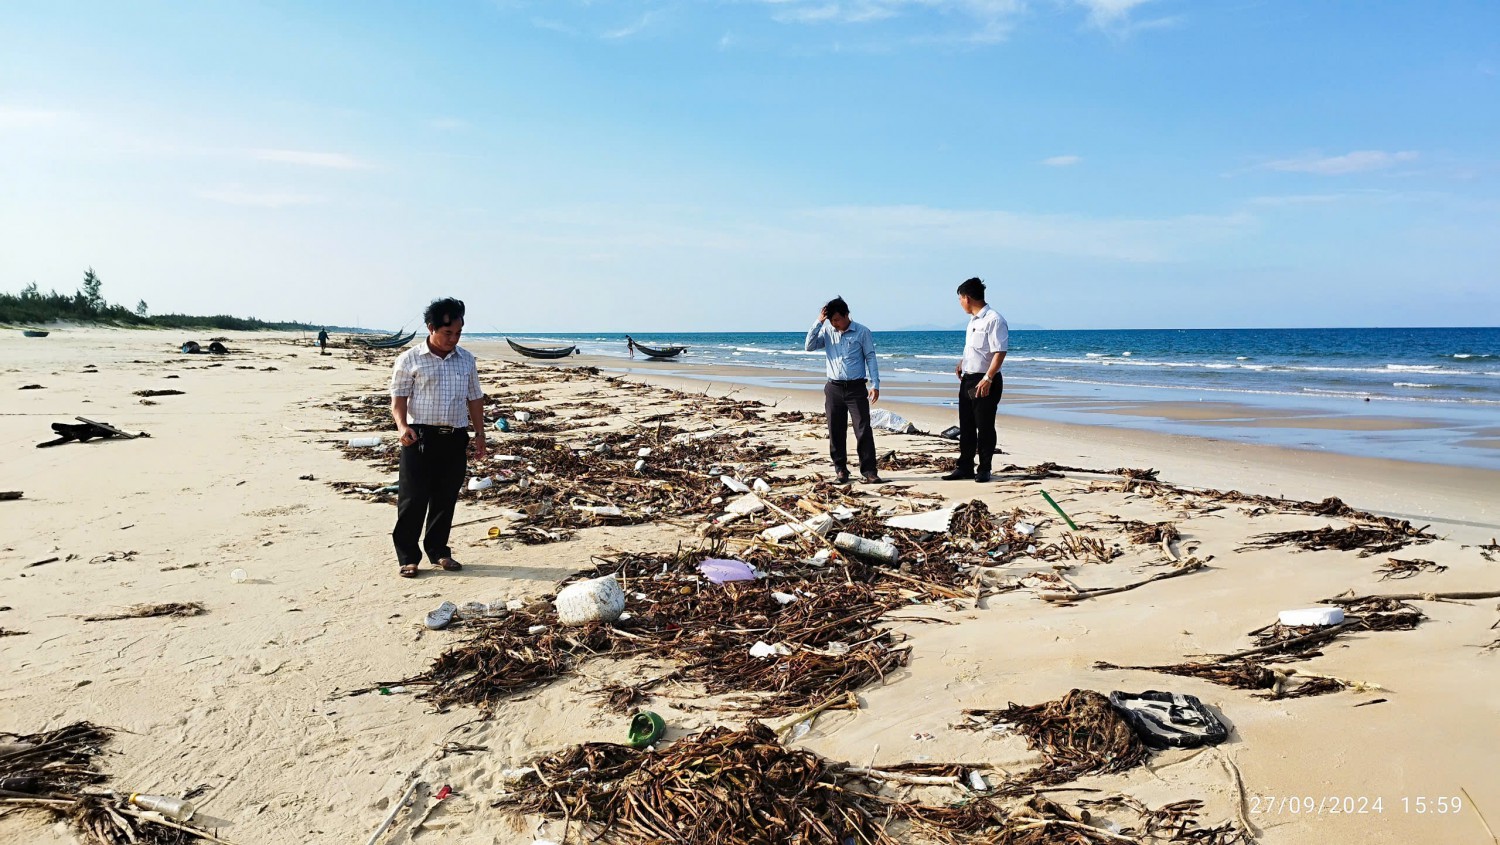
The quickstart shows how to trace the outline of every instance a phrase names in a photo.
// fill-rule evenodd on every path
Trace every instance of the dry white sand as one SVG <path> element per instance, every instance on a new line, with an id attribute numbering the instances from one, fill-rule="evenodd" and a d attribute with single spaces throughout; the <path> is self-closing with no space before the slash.
<path id="1" fill-rule="evenodd" d="M 503 769 L 583 740 L 623 740 L 624 724 L 586 693 L 632 668 L 606 663 L 508 703 L 482 725 L 467 708 L 436 714 L 411 695 L 340 697 L 342 691 L 420 673 L 454 636 L 423 631 L 417 623 L 437 602 L 539 595 L 604 549 L 669 549 L 690 533 L 667 525 L 587 529 L 574 542 L 504 549 L 482 542 L 487 521 L 455 529 L 454 547 L 466 570 L 397 579 L 389 538 L 394 509 L 337 494 L 325 481 L 372 477 L 332 447 L 348 433 L 340 416 L 321 405 L 337 395 L 382 392 L 388 372 L 264 335 L 230 335 L 230 359 L 175 355 L 180 333 L 74 329 L 38 341 L 1 333 L 0 490 L 24 490 L 24 499 L 0 505 L 0 626 L 26 634 L 0 638 L 0 730 L 32 732 L 85 719 L 122 729 L 104 766 L 120 789 L 177 794 L 207 784 L 200 811 L 233 843 L 363 843 L 415 771 L 458 794 L 403 820 L 384 842 L 530 843 L 534 827 L 490 808 Z M 1278 612 L 1352 589 L 1362 594 L 1500 589 L 1500 569 L 1472 546 L 1500 533 L 1495 472 L 1323 455 L 1095 427 L 1053 425 L 1003 418 L 1001 444 L 1015 463 L 1155 467 L 1172 483 L 1318 499 L 1336 494 L 1355 506 L 1431 524 L 1445 539 L 1404 553 L 1448 565 L 1448 571 L 1385 584 L 1353 552 L 1233 551 L 1251 534 L 1328 523 L 1303 515 L 1250 517 L 1233 507 L 1181 523 L 1187 542 L 1213 558 L 1208 571 L 1061 608 L 1022 591 L 990 598 L 982 609 L 934 610 L 959 625 L 905 625 L 915 647 L 910 667 L 862 694 L 860 712 L 827 714 L 801 743 L 834 759 L 862 762 L 985 761 L 1014 771 L 1031 758 L 1019 741 L 950 730 L 963 710 L 1051 700 L 1073 689 L 1170 689 L 1199 695 L 1234 726 L 1230 741 L 1212 751 L 1157 754 L 1150 767 L 1078 785 L 1127 792 L 1151 804 L 1201 797 L 1206 823 L 1235 819 L 1239 800 L 1226 760 L 1242 773 L 1258 842 L 1489 842 L 1474 806 L 1439 815 L 1436 799 L 1467 794 L 1500 827 L 1500 776 L 1494 763 L 1500 655 L 1478 648 L 1495 638 L 1496 601 L 1419 603 L 1432 620 L 1412 631 L 1344 637 L 1307 668 L 1384 685 L 1390 691 L 1270 702 L 1194 679 L 1089 668 L 1093 662 L 1174 663 L 1191 653 L 1236 651 Z M 1109 514 L 1155 521 L 1173 516 L 1160 502 L 1086 491 L 1072 478 L 1047 485 L 1081 521 Z M 1041 505 L 1034 486 L 946 483 L 907 472 L 887 477 L 961 502 L 977 495 L 994 509 Z M 151 432 L 151 439 L 32 448 L 75 415 Z M 210 611 L 202 617 L 83 623 L 78 617 L 143 602 L 202 601 Z M 28 813 L 0 817 L 0 842 L 62 843 L 72 838 Z M 820 409 L 818 393 L 743 387 L 737 397 L 766 396 L 784 409 Z M 662 699 L 653 704 L 680 737 L 714 718 Z M 900 405 L 896 387 L 886 399 L 928 430 L 951 423 L 939 409 Z M 485 753 L 434 759 L 447 739 L 488 747 Z M 185 390 L 143 406 L 132 391 L 149 388 Z M 816 454 L 824 444 L 787 430 L 793 449 Z M 1139 575 L 1127 560 L 1117 574 L 1082 572 L 1075 580 Z M 1288 797 L 1311 798 L 1322 810 L 1293 813 Z M 1347 798 L 1364 804 L 1365 814 L 1332 813 Z M 511 358 L 491 344 L 474 345 L 482 359 Z M 881 435 L 881 449 L 905 447 L 908 439 Z M 485 511 L 463 505 L 456 520 L 483 518 Z M 727 393 L 731 371 L 709 389 Z M 609 397 L 628 410 L 640 399 Z"/>

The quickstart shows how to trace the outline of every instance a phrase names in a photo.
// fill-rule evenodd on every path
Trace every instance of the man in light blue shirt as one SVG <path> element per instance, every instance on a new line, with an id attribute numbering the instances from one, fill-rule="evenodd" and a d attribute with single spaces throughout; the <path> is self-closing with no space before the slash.
<path id="1" fill-rule="evenodd" d="M 847 427 L 851 420 L 854 428 L 862 483 L 885 483 L 878 475 L 876 453 L 870 421 L 870 406 L 879 399 L 879 375 L 873 336 L 866 327 L 850 320 L 848 304 L 839 296 L 824 305 L 815 326 L 806 334 L 805 351 L 824 350 L 827 362 L 827 382 L 825 386 L 825 408 L 830 444 L 830 453 L 837 483 L 848 483 L 850 476 L 847 465 L 846 447 Z"/>

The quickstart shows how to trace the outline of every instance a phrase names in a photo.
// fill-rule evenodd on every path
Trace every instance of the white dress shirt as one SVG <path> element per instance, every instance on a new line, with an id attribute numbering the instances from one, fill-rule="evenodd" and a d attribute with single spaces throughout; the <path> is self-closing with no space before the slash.
<path id="1" fill-rule="evenodd" d="M 1008 351 L 1008 325 L 1005 318 L 986 304 L 977 314 L 972 315 L 967 329 L 962 360 L 962 371 L 966 374 L 985 374 L 995 353 Z"/>
<path id="2" fill-rule="evenodd" d="M 408 425 L 450 426 L 464 429 L 470 425 L 468 402 L 484 397 L 477 373 L 477 361 L 471 353 L 459 346 L 445 358 L 433 353 L 424 339 L 419 346 L 403 352 L 394 363 L 389 392 L 394 397 L 409 397 L 407 411 Z"/>

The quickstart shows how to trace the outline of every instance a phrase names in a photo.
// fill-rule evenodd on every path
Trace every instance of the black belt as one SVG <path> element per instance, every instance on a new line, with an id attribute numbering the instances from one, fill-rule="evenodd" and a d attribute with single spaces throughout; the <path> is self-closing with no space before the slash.
<path id="1" fill-rule="evenodd" d="M 862 378 L 858 379 L 842 380 L 829 379 L 830 383 L 837 385 L 854 385 L 866 383 L 867 379 Z"/>
<path id="2" fill-rule="evenodd" d="M 412 426 L 414 428 L 442 435 L 451 435 L 460 432 L 467 432 L 467 427 L 442 426 L 434 425 L 416 424 Z"/>

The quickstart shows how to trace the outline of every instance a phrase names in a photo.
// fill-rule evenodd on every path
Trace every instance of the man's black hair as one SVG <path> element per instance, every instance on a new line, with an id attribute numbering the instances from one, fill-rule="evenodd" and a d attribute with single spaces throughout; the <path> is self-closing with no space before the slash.
<path id="1" fill-rule="evenodd" d="M 982 280 L 977 277 L 973 277 L 968 279 L 958 286 L 957 293 L 968 297 L 972 300 L 981 304 L 985 304 L 985 285 Z"/>
<path id="2" fill-rule="evenodd" d="M 465 306 L 463 302 L 454 298 L 449 297 L 435 300 L 428 306 L 424 313 L 424 323 L 430 327 L 445 327 L 457 320 L 463 319 L 465 314 Z"/>
<path id="3" fill-rule="evenodd" d="M 828 317 L 839 316 L 848 316 L 850 312 L 849 307 L 845 301 L 841 296 L 837 296 L 825 305 L 826 313 Z"/>

